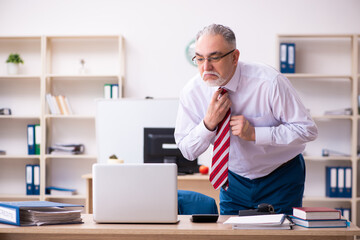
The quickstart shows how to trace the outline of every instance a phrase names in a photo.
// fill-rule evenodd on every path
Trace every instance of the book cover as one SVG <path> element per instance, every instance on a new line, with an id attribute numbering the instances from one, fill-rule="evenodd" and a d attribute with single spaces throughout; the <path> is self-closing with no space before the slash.
<path id="1" fill-rule="evenodd" d="M 64 98 L 66 106 L 67 109 L 69 114 L 72 115 L 73 113 L 71 106 L 67 97 L 65 96 Z"/>
<path id="2" fill-rule="evenodd" d="M 54 107 L 53 96 L 49 93 L 47 93 L 46 96 L 46 100 L 51 114 L 58 114 L 58 113 L 55 106 Z"/>
<path id="3" fill-rule="evenodd" d="M 349 223 L 346 219 L 328 220 L 306 220 L 302 219 L 292 216 L 290 216 L 294 224 L 304 227 L 309 228 L 346 228 L 349 224 Z"/>
<path id="4" fill-rule="evenodd" d="M 45 201 L 20 201 L 18 202 L 0 202 L 0 222 L 13 225 L 26 226 L 52 224 L 77 223 L 82 223 L 80 218 L 80 222 L 77 216 L 74 218 L 62 218 L 66 220 L 61 220 L 56 217 L 56 215 L 64 215 L 64 210 L 56 211 L 58 208 L 73 207 L 83 207 L 82 205 L 62 203 L 53 202 Z M 29 210 L 41 213 L 44 208 L 43 215 L 45 211 L 52 214 L 44 214 L 48 215 L 38 221 L 34 220 L 34 215 L 30 213 L 30 215 L 28 209 Z M 29 215 L 29 218 L 25 219 L 24 215 Z M 80 217 L 80 210 L 78 210 L 78 214 Z M 72 212 L 71 210 L 67 212 Z M 32 218 L 33 220 L 29 220 Z"/>
<path id="5" fill-rule="evenodd" d="M 65 104 L 64 96 L 63 95 L 59 95 L 55 97 L 57 98 L 56 99 L 60 109 L 61 114 L 64 115 L 69 115 L 67 110 Z"/>
<path id="6" fill-rule="evenodd" d="M 60 115 L 61 114 L 60 107 L 58 104 L 56 96 L 51 96 L 52 104 L 55 110 L 54 114 Z"/>
<path id="7" fill-rule="evenodd" d="M 333 208 L 321 207 L 294 207 L 293 210 L 293 216 L 299 218 L 306 220 L 332 220 L 341 219 L 341 213 L 340 211 Z"/>

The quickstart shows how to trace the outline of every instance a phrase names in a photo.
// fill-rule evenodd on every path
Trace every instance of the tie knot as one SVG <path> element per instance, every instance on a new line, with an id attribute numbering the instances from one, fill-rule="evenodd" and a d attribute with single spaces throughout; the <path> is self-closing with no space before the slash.
<path id="1" fill-rule="evenodd" d="M 221 89 L 221 93 L 222 95 L 228 92 L 227 89 L 220 87 L 218 88 Z"/>

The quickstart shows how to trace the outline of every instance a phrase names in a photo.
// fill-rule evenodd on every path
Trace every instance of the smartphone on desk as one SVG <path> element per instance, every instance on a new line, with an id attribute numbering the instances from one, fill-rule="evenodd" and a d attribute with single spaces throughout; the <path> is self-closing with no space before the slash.
<path id="1" fill-rule="evenodd" d="M 219 215 L 220 214 L 192 214 L 191 218 L 190 218 L 192 222 L 203 223 L 213 223 L 217 222 Z"/>

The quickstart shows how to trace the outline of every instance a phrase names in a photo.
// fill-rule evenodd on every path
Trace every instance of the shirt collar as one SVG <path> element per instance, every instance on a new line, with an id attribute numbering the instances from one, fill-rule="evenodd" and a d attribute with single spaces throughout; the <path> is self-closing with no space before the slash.
<path id="1" fill-rule="evenodd" d="M 238 82 L 240 78 L 240 68 L 241 70 L 239 62 L 236 67 L 235 73 L 234 74 L 228 83 L 226 85 L 222 86 L 229 91 L 234 92 L 236 91 L 238 86 L 239 86 Z"/>

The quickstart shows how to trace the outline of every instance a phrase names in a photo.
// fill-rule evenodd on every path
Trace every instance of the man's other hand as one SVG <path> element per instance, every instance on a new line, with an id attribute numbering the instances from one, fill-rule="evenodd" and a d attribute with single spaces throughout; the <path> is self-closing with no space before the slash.
<path id="1" fill-rule="evenodd" d="M 255 141 L 255 129 L 246 118 L 242 115 L 237 115 L 239 116 L 232 116 L 230 119 L 230 124 L 231 130 L 233 135 L 237 136 L 247 141 Z"/>

